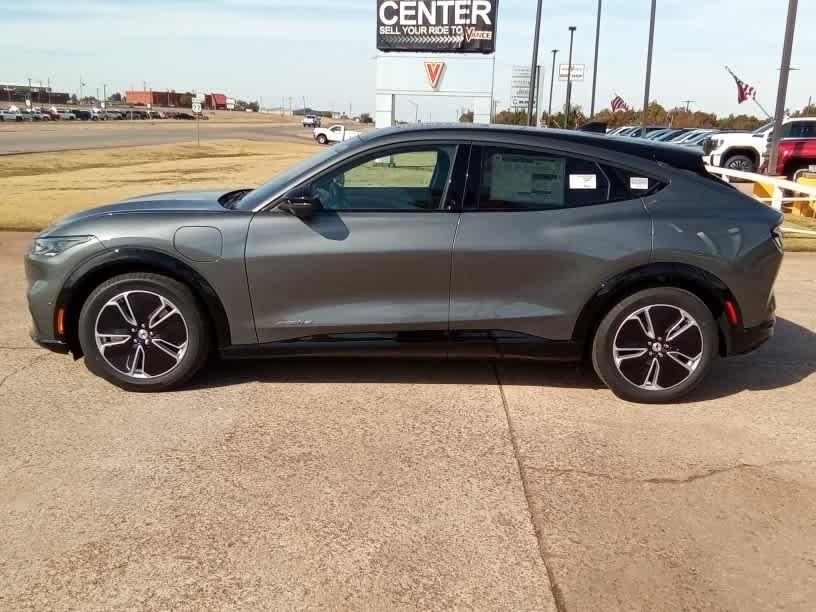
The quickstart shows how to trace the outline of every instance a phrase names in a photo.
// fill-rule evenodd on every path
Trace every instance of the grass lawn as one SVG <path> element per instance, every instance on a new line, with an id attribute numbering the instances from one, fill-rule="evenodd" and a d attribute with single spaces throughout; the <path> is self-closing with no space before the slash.
<path id="1" fill-rule="evenodd" d="M 193 144 L 177 144 L 4 156 L 0 165 L 0 189 L 4 195 L 0 203 L 0 230 L 40 230 L 55 220 L 70 213 L 146 193 L 217 186 L 228 188 L 254 187 L 275 174 L 319 150 L 316 145 L 305 144 L 226 140 L 210 142 L 197 146 Z"/>
<path id="2" fill-rule="evenodd" d="M 812 236 L 787 232 L 784 237 L 786 251 L 795 252 L 816 252 L 816 236 Z M 816 219 L 796 215 L 786 214 L 784 226 L 798 228 L 816 232 Z"/>

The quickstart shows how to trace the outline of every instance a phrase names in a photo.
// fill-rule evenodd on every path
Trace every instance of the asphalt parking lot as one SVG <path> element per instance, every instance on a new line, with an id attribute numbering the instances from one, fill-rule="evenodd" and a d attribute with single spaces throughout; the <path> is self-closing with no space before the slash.
<path id="1" fill-rule="evenodd" d="M 179 121 L 167 119 L 158 121 L 124 121 L 90 122 L 83 121 L 3 124 L 0 130 L 0 154 L 30 153 L 148 145 L 168 144 L 196 141 L 196 121 Z M 201 142 L 226 139 L 236 139 L 295 142 L 313 142 L 312 130 L 293 123 L 283 124 L 257 122 L 253 123 L 219 123 L 215 121 L 200 121 L 199 134 Z"/>
<path id="2" fill-rule="evenodd" d="M 589 373 L 571 366 L 524 363 L 340 360 L 242 362 L 210 367 L 191 389 L 151 397 L 124 393 L 91 376 L 81 363 L 37 349 L 30 342 L 21 257 L 29 235 L 0 233 L 0 480 L 0 609 L 98 609 L 463 608 L 530 610 L 814 609 L 816 584 L 816 255 L 788 254 L 777 289 L 780 317 L 776 339 L 753 355 L 717 363 L 709 381 L 683 404 L 659 407 L 620 402 Z"/>

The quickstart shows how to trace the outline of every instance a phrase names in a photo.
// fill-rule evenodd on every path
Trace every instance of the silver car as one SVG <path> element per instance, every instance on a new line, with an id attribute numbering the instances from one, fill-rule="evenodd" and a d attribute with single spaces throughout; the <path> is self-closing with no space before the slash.
<path id="1" fill-rule="evenodd" d="M 639 402 L 672 402 L 703 381 L 715 357 L 749 352 L 773 335 L 775 306 L 773 287 L 782 259 L 781 215 L 707 174 L 697 152 L 637 139 L 618 139 L 586 133 L 504 127 L 454 126 L 377 130 L 332 147 L 252 190 L 158 193 L 75 214 L 42 231 L 25 254 L 34 339 L 45 347 L 82 357 L 92 371 L 124 389 L 143 392 L 170 389 L 190 380 L 214 352 L 223 358 L 337 355 L 396 355 L 591 361 L 599 377 L 620 397 Z"/>

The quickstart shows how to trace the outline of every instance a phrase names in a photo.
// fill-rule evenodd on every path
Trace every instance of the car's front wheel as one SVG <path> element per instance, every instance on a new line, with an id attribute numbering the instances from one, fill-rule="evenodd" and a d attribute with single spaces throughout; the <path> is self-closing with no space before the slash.
<path id="1" fill-rule="evenodd" d="M 210 345 L 210 332 L 207 320 L 195 297 L 188 287 L 172 278 L 152 273 L 132 273 L 113 277 L 96 288 L 85 301 L 79 317 L 78 335 L 87 366 L 91 371 L 123 389 L 134 391 L 164 391 L 181 385 L 196 373 L 207 359 Z"/>
<path id="2" fill-rule="evenodd" d="M 322 145 L 326 145 L 328 141 L 327 137 L 323 134 L 319 134 L 317 138 L 318 143 Z"/>
<path id="3" fill-rule="evenodd" d="M 718 347 L 718 334 L 715 321 L 708 307 L 694 294 L 678 288 L 648 288 L 624 299 L 610 310 L 599 326 L 592 346 L 592 361 L 597 374 L 614 393 L 623 399 L 644 403 L 664 403 L 674 401 L 692 391 L 707 375 Z"/>

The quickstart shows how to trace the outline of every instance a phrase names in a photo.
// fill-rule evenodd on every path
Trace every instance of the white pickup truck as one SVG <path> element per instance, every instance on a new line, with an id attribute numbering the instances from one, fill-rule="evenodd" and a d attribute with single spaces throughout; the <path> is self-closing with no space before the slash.
<path id="1" fill-rule="evenodd" d="M 758 128 L 752 132 L 726 132 L 714 134 L 704 146 L 704 161 L 709 165 L 747 172 L 755 172 L 764 165 L 767 144 L 770 138 L 773 127 L 773 121 Z M 783 138 L 794 136 L 801 123 L 813 122 L 814 118 L 788 118 L 783 123 Z"/>
<path id="2" fill-rule="evenodd" d="M 349 130 L 341 125 L 334 125 L 328 128 L 316 128 L 313 132 L 315 140 L 322 145 L 340 142 L 351 139 L 361 134 L 360 132 Z"/>

